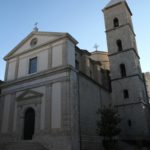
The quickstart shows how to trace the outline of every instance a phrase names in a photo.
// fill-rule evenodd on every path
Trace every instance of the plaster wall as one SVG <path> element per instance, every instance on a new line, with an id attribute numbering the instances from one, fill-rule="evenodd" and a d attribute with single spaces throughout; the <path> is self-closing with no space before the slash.
<path id="1" fill-rule="evenodd" d="M 7 80 L 14 80 L 15 78 L 15 73 L 17 60 L 15 59 L 14 59 L 8 62 L 8 64 L 7 78 Z"/>
<path id="2" fill-rule="evenodd" d="M 57 45 L 59 46 L 54 46 L 52 49 L 52 67 L 56 67 L 61 66 L 63 62 L 62 61 L 63 57 L 62 59 L 62 52 L 63 46 L 61 45 Z"/>
<path id="3" fill-rule="evenodd" d="M 51 127 L 54 128 L 61 128 L 61 108 L 62 110 L 61 105 L 61 83 L 57 82 L 57 83 L 52 84 L 52 108 L 51 106 L 52 110 L 51 109 L 52 113 L 51 119 L 52 118 L 51 122 L 52 121 Z"/>
<path id="4" fill-rule="evenodd" d="M 7 133 L 9 125 L 9 119 L 10 111 L 11 99 L 11 95 L 6 95 L 4 98 L 4 104 L 3 113 L 2 122 L 1 133 Z"/>
<path id="5" fill-rule="evenodd" d="M 8 71 L 6 71 L 7 81 L 18 79 L 24 77 L 32 75 L 30 74 L 29 73 L 29 60 L 32 58 L 37 57 L 37 71 L 36 73 L 42 72 L 49 69 L 61 66 L 65 64 L 69 64 L 73 66 L 75 66 L 75 48 L 73 44 L 69 40 L 65 43 L 67 43 L 66 47 L 64 47 L 64 40 L 61 40 L 54 43 L 52 43 L 48 46 L 45 46 L 41 48 L 40 47 L 35 50 L 28 51 L 28 53 L 23 53 L 19 52 L 19 56 L 15 57 L 16 58 L 11 58 L 8 64 Z M 16 50 L 19 51 L 21 50 Z M 51 53 L 50 51 L 51 49 Z M 34 72 L 33 74 L 35 74 Z"/>
<path id="6" fill-rule="evenodd" d="M 66 49 L 67 53 L 66 51 L 67 55 L 67 64 L 72 65 L 74 68 L 75 66 L 75 45 L 73 45 L 73 43 L 68 40 L 67 41 L 67 48 Z"/>

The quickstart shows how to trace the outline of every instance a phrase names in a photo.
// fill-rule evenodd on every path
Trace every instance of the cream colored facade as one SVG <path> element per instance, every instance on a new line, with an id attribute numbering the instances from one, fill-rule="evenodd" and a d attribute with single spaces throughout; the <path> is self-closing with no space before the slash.
<path id="1" fill-rule="evenodd" d="M 23 150 L 30 149 L 25 147 L 29 145 L 31 149 L 39 144 L 44 148 L 39 150 L 96 150 L 103 149 L 101 138 L 97 134 L 96 130 L 97 126 L 97 109 L 112 104 L 117 107 L 122 118 L 120 140 L 144 140 L 149 138 L 149 104 L 147 99 L 144 81 L 140 68 L 139 58 L 137 50 L 131 18 L 131 12 L 127 4 L 124 0 L 111 0 L 109 4 L 103 10 L 105 18 L 108 48 L 108 52 L 103 52 L 99 51 L 91 52 L 77 47 L 77 42 L 69 33 L 45 32 L 34 30 L 22 41 L 4 58 L 7 63 L 6 67 L 5 80 L 1 85 L 0 106 L 0 150 L 12 150 L 12 147 L 17 147 L 21 142 Z M 123 78 L 120 77 L 119 64 L 124 63 L 127 69 L 127 76 Z M 36 69 L 34 73 L 30 73 L 30 63 L 33 58 L 36 58 Z M 123 52 L 118 52 L 116 42 L 117 39 L 122 39 Z M 119 18 L 120 26 L 114 29 L 112 20 L 115 16 Z M 130 99 L 124 100 L 123 93 L 124 88 L 129 91 Z M 133 123 L 131 128 L 128 123 L 129 120 Z M 127 149 L 124 145 L 121 150 Z"/>

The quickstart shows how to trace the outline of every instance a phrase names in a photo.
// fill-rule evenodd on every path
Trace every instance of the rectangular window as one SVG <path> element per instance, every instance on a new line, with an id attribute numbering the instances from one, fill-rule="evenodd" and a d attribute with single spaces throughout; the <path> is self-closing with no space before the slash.
<path id="1" fill-rule="evenodd" d="M 77 71 L 78 69 L 79 71 L 79 63 L 76 59 L 75 63 Z"/>
<path id="2" fill-rule="evenodd" d="M 29 61 L 29 74 L 31 74 L 37 72 L 37 57 L 33 57 L 35 58 L 31 58 Z"/>
<path id="3" fill-rule="evenodd" d="M 128 90 L 124 90 L 123 93 L 125 99 L 129 98 L 129 95 Z"/>

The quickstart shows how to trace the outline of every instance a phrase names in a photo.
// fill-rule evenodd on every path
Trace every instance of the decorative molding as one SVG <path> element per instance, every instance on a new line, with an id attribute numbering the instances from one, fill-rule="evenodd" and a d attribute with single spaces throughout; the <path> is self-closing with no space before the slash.
<path id="1" fill-rule="evenodd" d="M 52 47 L 50 45 L 50 48 L 48 50 L 48 69 L 51 69 L 52 67 Z"/>
<path id="2" fill-rule="evenodd" d="M 19 57 L 17 57 L 15 69 L 15 79 L 19 78 L 18 77 L 19 64 Z"/>
<path id="3" fill-rule="evenodd" d="M 68 58 L 67 49 L 67 42 L 66 40 L 63 44 L 62 53 L 62 64 L 65 65 L 67 64 L 67 59 L 68 61 L 67 56 Z"/>
<path id="4" fill-rule="evenodd" d="M 21 94 L 21 95 L 16 98 L 16 101 L 21 101 L 26 99 L 32 99 L 32 98 L 36 98 L 36 97 L 42 97 L 43 95 L 43 94 L 32 90 L 27 90 Z M 28 97 L 27 95 L 29 95 Z M 26 96 L 27 96 L 27 97 Z"/>
<path id="5" fill-rule="evenodd" d="M 41 102 L 41 98 L 39 97 L 40 98 L 30 99 L 28 101 L 24 101 L 22 104 L 22 100 L 20 104 L 20 102 L 18 102 L 17 107 L 18 111 L 17 112 L 17 125 L 16 123 L 17 127 L 15 128 L 17 128 L 16 132 L 17 132 L 19 139 L 23 139 L 23 135 L 24 121 L 24 115 L 26 110 L 31 107 L 32 108 L 34 109 L 35 113 L 35 134 L 36 134 L 39 132 L 40 128 L 40 120 L 41 114 L 40 116 L 41 112 L 41 103 L 37 103 L 37 102 Z"/>
<path id="6" fill-rule="evenodd" d="M 24 85 L 22 84 L 21 83 L 22 87 L 15 87 L 14 89 L 10 89 L 4 92 L 3 95 L 12 94 L 10 93 L 22 91 L 29 89 L 37 88 L 38 87 L 45 86 L 49 84 L 51 84 L 57 82 L 65 81 L 69 80 L 69 77 L 63 76 L 65 77 L 57 78 L 59 79 L 47 80 L 46 80 L 42 82 L 33 84 L 28 83 L 30 84 L 26 86 L 22 86 Z"/>
<path id="7" fill-rule="evenodd" d="M 11 101 L 10 110 L 9 121 L 9 125 L 8 130 L 9 132 L 13 132 L 14 116 L 15 114 L 15 105 L 16 93 L 12 93 L 11 96 Z"/>
<path id="8" fill-rule="evenodd" d="M 51 107 L 52 95 L 52 84 L 48 84 L 46 87 L 46 93 L 45 98 L 46 102 L 45 100 L 46 105 L 45 108 L 46 106 L 45 111 L 45 128 L 46 132 L 50 132 L 51 130 L 51 109 L 52 111 Z"/>
<path id="9" fill-rule="evenodd" d="M 137 105 L 141 104 L 146 105 L 141 101 L 137 101 L 139 102 L 134 102 L 130 103 L 122 104 L 115 105 L 115 107 L 119 108 L 120 107 L 125 107 L 131 105 L 132 106 L 133 105 Z"/>
<path id="10" fill-rule="evenodd" d="M 114 27 L 116 28 L 109 29 L 105 31 L 106 33 L 116 30 L 125 26 L 129 26 L 131 30 L 131 31 L 135 37 L 137 35 L 135 34 L 132 26 L 130 25 L 132 24 L 127 23 L 123 25 L 118 26 L 120 27 Z"/>
<path id="11" fill-rule="evenodd" d="M 139 60 L 140 58 L 138 54 L 134 48 L 130 48 L 128 49 L 127 49 L 120 51 L 110 54 L 108 54 L 109 57 L 112 56 L 120 54 L 125 52 L 132 51 L 135 53 Z"/>
<path id="12" fill-rule="evenodd" d="M 44 71 L 34 74 L 33 74 L 29 76 L 23 77 L 16 80 L 10 81 L 5 82 L 5 83 L 0 87 L 5 88 L 9 86 L 13 86 L 17 84 L 21 84 L 19 83 L 22 82 L 33 81 L 33 80 L 48 76 L 60 73 L 63 73 L 65 71 L 67 72 L 71 70 L 75 70 L 71 65 L 67 65 L 65 66 L 61 66 L 53 68 L 49 70 Z"/>
<path id="13" fill-rule="evenodd" d="M 5 76 L 5 81 L 7 81 L 8 75 L 9 62 L 6 63 Z"/>
<path id="14" fill-rule="evenodd" d="M 9 54 L 4 57 L 4 58 L 6 61 L 17 56 L 19 56 L 25 53 L 27 53 L 32 50 L 33 51 L 38 50 L 36 49 L 40 48 L 44 46 L 47 46 L 49 44 L 55 43 L 61 40 L 65 40 L 64 39 L 66 40 L 66 38 L 71 40 L 75 45 L 78 43 L 70 34 L 66 33 L 58 34 L 61 36 L 55 39 L 42 44 L 37 46 L 38 47 L 31 48 L 26 50 L 26 51 L 19 54 L 17 54 L 13 56 L 10 56 L 14 54 L 12 53 L 15 53 L 18 49 L 19 48 L 33 35 L 33 32 L 31 32 L 26 38 L 15 47 L 12 51 L 8 53 Z"/>
<path id="15" fill-rule="evenodd" d="M 114 81 L 121 80 L 134 77 L 138 77 L 142 82 L 144 82 L 143 78 L 138 74 L 134 74 L 129 76 L 128 76 L 121 78 L 122 77 L 119 78 L 111 79 L 112 83 Z"/>
<path id="16" fill-rule="evenodd" d="M 8 53 L 9 54 L 5 56 L 4 59 L 7 60 L 16 56 L 23 54 L 25 52 L 12 56 L 11 58 L 11 55 L 13 55 L 26 41 L 34 35 L 35 35 L 32 31 L 28 36 L 17 45 L 13 50 Z M 53 40 L 47 42 L 39 45 L 36 47 L 27 49 L 27 51 L 36 50 L 38 48 L 48 44 L 51 43 L 58 41 L 58 40 L 63 38 L 67 36 L 64 34 L 60 34 L 59 37 Z"/>

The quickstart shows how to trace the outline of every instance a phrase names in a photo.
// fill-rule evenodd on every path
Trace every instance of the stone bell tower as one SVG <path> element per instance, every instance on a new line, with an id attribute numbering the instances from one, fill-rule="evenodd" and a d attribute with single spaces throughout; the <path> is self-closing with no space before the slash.
<path id="1" fill-rule="evenodd" d="M 148 103 L 143 77 L 141 70 L 139 59 L 140 59 L 137 48 L 136 43 L 135 35 L 132 23 L 132 18 L 131 20 L 132 13 L 126 1 L 124 0 L 111 0 L 106 6 L 103 10 L 105 18 L 105 23 L 107 40 L 109 56 L 110 66 L 111 79 L 112 91 L 112 102 L 114 106 L 118 108 L 122 120 L 121 123 L 121 127 L 122 131 L 121 134 L 121 138 L 126 139 L 145 139 L 149 135 L 148 120 L 148 106 L 147 108 Z"/>

